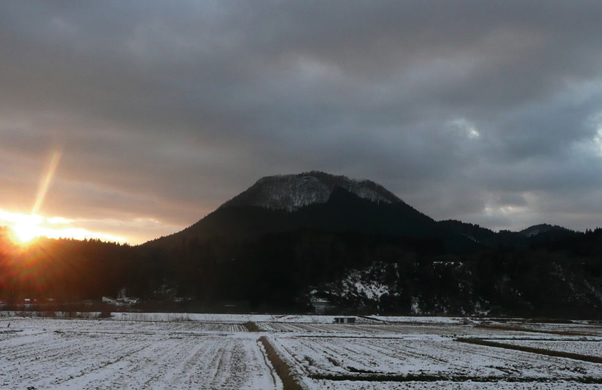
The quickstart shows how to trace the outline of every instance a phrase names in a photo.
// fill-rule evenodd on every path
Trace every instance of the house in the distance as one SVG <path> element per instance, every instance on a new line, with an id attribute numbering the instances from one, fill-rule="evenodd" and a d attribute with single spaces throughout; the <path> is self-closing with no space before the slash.
<path id="1" fill-rule="evenodd" d="M 334 319 L 334 323 L 343 324 L 353 324 L 356 322 L 356 318 L 354 317 L 335 317 Z"/>

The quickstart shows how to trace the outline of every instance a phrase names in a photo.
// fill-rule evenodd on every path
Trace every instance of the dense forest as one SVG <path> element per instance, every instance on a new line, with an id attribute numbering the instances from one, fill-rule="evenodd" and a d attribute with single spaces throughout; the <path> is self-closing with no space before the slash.
<path id="1" fill-rule="evenodd" d="M 103 296 L 114 297 L 125 288 L 128 295 L 141 298 L 140 309 L 208 311 L 290 311 L 305 312 L 311 310 L 311 299 L 315 297 L 330 301 L 333 310 L 388 314 L 473 314 L 602 318 L 602 229 L 563 235 L 541 235 L 519 240 L 517 245 L 511 245 L 507 239 L 495 246 L 481 245 L 477 250 L 461 253 L 449 253 L 444 239 L 309 229 L 264 234 L 260 238 L 238 241 L 215 237 L 204 240 L 197 238 L 186 240 L 169 249 L 153 246 L 134 247 L 94 240 L 84 241 L 40 238 L 27 246 L 19 246 L 11 243 L 4 228 L 0 238 L 0 299 L 7 305 L 17 305 L 27 299 L 42 302 L 74 302 L 84 300 L 99 300 Z M 363 272 L 362 281 L 386 287 L 386 293 L 371 299 L 345 290 L 344 280 L 353 270 Z"/>

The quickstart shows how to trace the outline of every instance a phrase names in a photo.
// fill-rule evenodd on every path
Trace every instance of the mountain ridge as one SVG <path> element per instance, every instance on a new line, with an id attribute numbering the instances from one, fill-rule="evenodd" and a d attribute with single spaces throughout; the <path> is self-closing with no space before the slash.
<path id="1" fill-rule="evenodd" d="M 434 238 L 444 241 L 455 251 L 474 246 L 471 241 L 439 224 L 433 219 L 410 206 L 380 185 L 368 180 L 355 180 L 322 172 L 313 171 L 294 175 L 269 176 L 260 179 L 248 189 L 225 203 L 207 216 L 181 231 L 143 244 L 147 246 L 161 246 L 173 248 L 191 240 L 206 240 L 219 237 L 234 242 L 243 242 L 257 239 L 266 234 L 280 233 L 308 229 L 335 232 L 346 232 L 350 231 L 366 234 L 388 235 L 418 238 Z"/>
<path id="2" fill-rule="evenodd" d="M 199 239 L 209 239 L 213 237 L 228 237 L 235 241 L 254 239 L 266 234 L 309 228 L 342 231 L 350 230 L 368 233 L 429 237 L 438 237 L 445 240 L 454 250 L 475 249 L 479 246 L 526 246 L 528 238 L 538 236 L 542 238 L 552 235 L 559 236 L 570 234 L 570 230 L 557 226 L 545 224 L 534 225 L 519 232 L 500 231 L 494 232 L 481 226 L 454 220 L 437 221 L 415 209 L 383 186 L 370 180 L 358 180 L 339 175 L 334 175 L 319 171 L 311 171 L 295 174 L 275 175 L 262 177 L 251 186 L 224 203 L 205 217 L 181 231 L 149 241 L 141 245 L 165 245 L 172 248 L 184 240 Z M 354 197 L 361 201 L 353 201 Z"/>

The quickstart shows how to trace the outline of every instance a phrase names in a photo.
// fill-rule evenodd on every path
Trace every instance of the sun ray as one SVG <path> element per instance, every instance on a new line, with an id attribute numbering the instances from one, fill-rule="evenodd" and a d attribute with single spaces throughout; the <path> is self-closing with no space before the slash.
<path id="1" fill-rule="evenodd" d="M 36 216 L 43 203 L 48 190 L 51 184 L 55 174 L 62 155 L 59 150 L 55 150 L 52 154 L 44 175 L 39 185 L 35 203 L 32 209 L 31 215 Z"/>
<path id="2" fill-rule="evenodd" d="M 51 155 L 40 181 L 34 205 L 30 214 L 11 213 L 0 209 L 0 224 L 7 223 L 11 230 L 10 237 L 14 244 L 26 245 L 32 242 L 36 237 L 61 238 L 69 238 L 81 240 L 90 239 L 99 239 L 105 241 L 118 242 L 123 243 L 128 241 L 124 238 L 119 236 L 98 232 L 94 232 L 77 226 L 77 221 L 60 217 L 49 217 L 41 215 L 39 213 L 56 173 L 62 154 L 60 150 L 54 150 Z"/>

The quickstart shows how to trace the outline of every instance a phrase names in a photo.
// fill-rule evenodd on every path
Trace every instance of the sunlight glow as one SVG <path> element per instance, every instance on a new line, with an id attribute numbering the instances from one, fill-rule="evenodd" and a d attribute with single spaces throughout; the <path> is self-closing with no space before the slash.
<path id="1" fill-rule="evenodd" d="M 11 213 L 0 209 L 0 226 L 4 225 L 9 227 L 11 231 L 10 237 L 13 242 L 20 245 L 27 244 L 38 237 L 44 237 L 57 239 L 62 238 L 69 238 L 81 240 L 90 239 L 97 239 L 105 241 L 124 243 L 128 241 L 124 238 L 119 236 L 97 232 L 93 232 L 83 228 L 74 226 L 78 221 L 68 219 L 59 217 L 45 217 L 38 215 L 32 215 L 17 213 Z"/>
<path id="2" fill-rule="evenodd" d="M 28 243 L 41 234 L 37 225 L 40 221 L 40 217 L 34 216 L 24 216 L 23 218 L 19 218 L 16 222 L 12 227 L 13 234 L 11 235 L 11 239 L 18 244 L 24 244 Z"/>
<path id="3" fill-rule="evenodd" d="M 0 210 L 0 226 L 4 225 L 10 228 L 10 238 L 16 244 L 21 245 L 25 245 L 31 242 L 37 237 L 60 238 L 69 238 L 81 240 L 88 239 L 99 239 L 105 241 L 125 243 L 126 239 L 122 237 L 96 232 L 92 232 L 86 229 L 74 226 L 78 222 L 73 220 L 60 217 L 46 217 L 39 215 L 39 213 L 56 172 L 61 156 L 60 150 L 55 150 L 51 155 L 39 185 L 35 202 L 30 214 L 16 213 Z"/>

